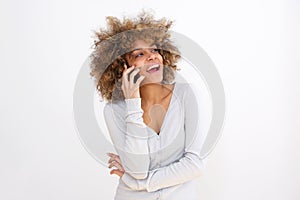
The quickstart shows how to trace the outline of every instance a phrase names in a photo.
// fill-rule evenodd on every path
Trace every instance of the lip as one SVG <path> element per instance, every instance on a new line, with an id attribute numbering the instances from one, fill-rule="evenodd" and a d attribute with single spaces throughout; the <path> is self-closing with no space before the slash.
<path id="1" fill-rule="evenodd" d="M 159 63 L 154 63 L 150 65 L 149 65 L 146 71 L 148 73 L 154 73 L 159 71 L 161 67 Z M 155 68 L 158 67 L 158 70 L 153 72 L 148 72 L 148 70 L 152 69 L 150 68 Z M 153 67 L 154 66 L 156 67 Z"/>

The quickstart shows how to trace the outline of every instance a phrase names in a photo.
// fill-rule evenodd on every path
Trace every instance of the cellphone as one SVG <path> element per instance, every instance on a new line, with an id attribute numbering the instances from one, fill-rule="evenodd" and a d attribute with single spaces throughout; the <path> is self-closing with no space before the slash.
<path id="1" fill-rule="evenodd" d="M 140 77 L 140 75 L 138 72 L 134 77 L 134 78 L 133 82 L 136 83 L 138 78 Z M 132 70 L 128 75 L 128 81 L 130 81 L 130 77 L 131 73 L 133 73 L 134 70 Z"/>
<path id="2" fill-rule="evenodd" d="M 134 77 L 134 78 L 133 82 L 136 83 L 138 78 L 140 77 L 140 75 L 138 72 Z M 123 63 L 125 63 L 128 69 L 130 67 L 126 59 L 122 59 Z M 130 77 L 131 73 L 133 73 L 134 70 L 132 70 L 128 75 L 128 81 L 130 81 Z"/>

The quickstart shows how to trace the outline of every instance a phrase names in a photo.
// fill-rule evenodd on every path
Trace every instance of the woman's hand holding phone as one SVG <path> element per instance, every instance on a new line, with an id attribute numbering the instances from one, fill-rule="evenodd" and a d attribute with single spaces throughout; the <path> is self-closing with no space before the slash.
<path id="1" fill-rule="evenodd" d="M 124 69 L 122 77 L 122 89 L 125 99 L 138 98 L 140 98 L 139 88 L 140 84 L 143 80 L 146 77 L 142 75 L 140 77 L 136 79 L 136 81 L 134 80 L 135 78 L 138 74 L 140 69 L 133 66 L 132 66 L 128 68 L 126 64 L 124 64 Z"/>

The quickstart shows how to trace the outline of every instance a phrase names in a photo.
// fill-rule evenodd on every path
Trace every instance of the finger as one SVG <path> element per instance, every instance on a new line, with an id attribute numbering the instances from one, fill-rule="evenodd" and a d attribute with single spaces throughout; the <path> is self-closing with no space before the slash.
<path id="1" fill-rule="evenodd" d="M 113 162 L 107 167 L 110 168 L 115 167 L 119 170 L 121 171 L 125 171 L 122 166 L 123 165 L 121 165 L 117 162 Z"/>
<path id="2" fill-rule="evenodd" d="M 128 87 L 129 83 L 128 77 L 128 73 L 130 73 L 133 69 L 134 71 L 134 66 L 131 66 L 131 67 L 123 71 L 122 80 L 122 86 L 124 89 Z"/>
<path id="3" fill-rule="evenodd" d="M 115 157 L 119 155 L 109 152 L 106 154 L 111 157 Z"/>
<path id="4" fill-rule="evenodd" d="M 139 85 L 140 85 L 140 83 L 144 80 L 145 76 L 143 75 L 142 75 L 137 79 L 136 84 Z"/>
<path id="5" fill-rule="evenodd" d="M 111 163 L 114 159 L 115 156 L 113 154 L 109 153 L 106 154 L 110 157 L 109 158 L 108 163 Z"/>
<path id="6" fill-rule="evenodd" d="M 119 158 L 119 155 L 112 153 L 107 153 L 108 156 L 114 158 Z"/>
<path id="7" fill-rule="evenodd" d="M 124 172 L 122 172 L 119 170 L 114 169 L 114 170 L 111 171 L 110 174 L 115 174 L 121 177 L 123 176 Z"/>
<path id="8" fill-rule="evenodd" d="M 111 152 L 107 153 L 107 157 L 108 156 L 112 158 L 118 157 L 118 155 L 113 153 L 109 153 Z"/>
<path id="9" fill-rule="evenodd" d="M 113 157 L 114 158 L 118 156 L 117 154 L 111 153 L 110 152 L 106 154 L 110 157 Z"/>
<path id="10" fill-rule="evenodd" d="M 114 161 L 118 162 L 114 159 L 116 158 L 110 158 L 108 162 L 108 163 L 112 163 Z"/>
<path id="11" fill-rule="evenodd" d="M 121 164 L 122 164 L 121 160 L 119 156 L 115 156 L 114 159 L 116 161 Z"/>
<path id="12" fill-rule="evenodd" d="M 140 72 L 140 68 L 136 68 L 130 75 L 130 81 L 129 79 L 130 85 L 130 87 L 132 87 L 134 83 L 134 77 Z"/>
<path id="13" fill-rule="evenodd" d="M 110 158 L 108 162 L 108 164 L 109 164 L 115 161 L 116 162 L 117 162 L 122 165 L 122 163 L 120 159 L 121 158 L 115 157 L 117 158 Z"/>
<path id="14" fill-rule="evenodd" d="M 116 158 L 112 157 L 108 160 L 108 163 L 110 163 L 114 161 L 115 159 Z"/>
<path id="15" fill-rule="evenodd" d="M 110 171 L 111 176 L 112 175 L 115 174 L 121 177 L 124 173 L 124 172 L 119 171 L 121 170 L 114 170 L 116 169 Z"/>
<path id="16" fill-rule="evenodd" d="M 123 71 L 123 77 L 127 74 L 129 73 L 135 68 L 133 64 L 131 67 L 127 68 Z"/>

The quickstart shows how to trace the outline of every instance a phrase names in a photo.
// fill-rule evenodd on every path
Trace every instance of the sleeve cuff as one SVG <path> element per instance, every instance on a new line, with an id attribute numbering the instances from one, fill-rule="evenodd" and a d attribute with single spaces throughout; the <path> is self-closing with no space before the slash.
<path id="1" fill-rule="evenodd" d="M 130 175 L 125 172 L 121 178 L 122 181 L 130 188 L 134 190 L 137 190 L 138 188 L 137 183 Z"/>
<path id="2" fill-rule="evenodd" d="M 141 190 L 146 190 L 146 185 L 147 179 L 141 180 L 137 180 L 132 177 L 127 173 L 125 172 L 121 178 L 122 181 L 129 187 L 134 190 L 140 191 Z"/>

